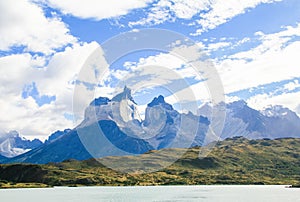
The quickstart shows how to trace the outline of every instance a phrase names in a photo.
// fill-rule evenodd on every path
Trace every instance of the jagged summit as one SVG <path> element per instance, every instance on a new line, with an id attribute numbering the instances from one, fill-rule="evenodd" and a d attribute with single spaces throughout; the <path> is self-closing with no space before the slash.
<path id="1" fill-rule="evenodd" d="M 100 97 L 95 99 L 89 104 L 92 106 L 94 106 L 107 105 L 109 101 L 110 103 L 111 100 L 109 98 L 105 97 Z"/>
<path id="2" fill-rule="evenodd" d="M 138 115 L 135 102 L 131 94 L 131 89 L 125 86 L 122 92 L 118 94 L 111 99 L 104 97 L 100 97 L 94 100 L 85 110 L 84 119 L 78 127 L 82 128 L 101 120 L 112 120 L 117 123 L 120 127 L 126 125 L 130 121 L 136 120 L 141 121 Z"/>
<path id="3" fill-rule="evenodd" d="M 111 101 L 120 102 L 125 99 L 127 99 L 135 103 L 136 104 L 131 94 L 131 89 L 129 88 L 125 85 L 123 90 L 124 91 L 120 93 L 113 97 Z"/>
<path id="4" fill-rule="evenodd" d="M 16 131 L 11 131 L 7 133 L 0 133 L 0 155 L 7 157 L 13 157 L 19 155 L 28 151 L 34 148 L 38 147 L 42 145 L 42 143 L 40 140 L 36 139 L 32 140 L 28 140 L 23 137 L 21 137 L 19 133 Z"/>
<path id="5" fill-rule="evenodd" d="M 296 113 L 287 108 L 280 105 L 276 105 L 274 106 L 269 106 L 262 111 L 262 114 L 269 117 L 276 117 L 287 118 L 291 120 L 293 120 L 299 118 Z"/>
<path id="6" fill-rule="evenodd" d="M 235 101 L 233 102 L 228 104 L 228 107 L 231 108 L 236 108 L 240 109 L 246 107 L 248 107 L 247 103 L 243 100 L 237 100 L 239 101 Z"/>
<path id="7" fill-rule="evenodd" d="M 168 110 L 173 110 L 173 109 L 172 105 L 169 104 L 165 102 L 164 97 L 162 95 L 158 95 L 160 96 L 154 98 L 147 106 L 150 107 L 158 106 L 159 105 Z"/>
<path id="8" fill-rule="evenodd" d="M 148 105 L 150 107 L 154 107 L 152 106 L 158 105 L 164 103 L 165 103 L 164 97 L 162 95 L 158 95 L 160 96 L 154 98 Z"/>
<path id="9" fill-rule="evenodd" d="M 81 160 L 91 158 L 91 155 L 82 144 L 81 137 L 90 137 L 91 143 L 94 149 L 92 150 L 97 158 L 105 156 L 111 156 L 124 155 L 119 153 L 113 153 L 118 150 L 111 149 L 111 145 L 104 142 L 108 140 L 117 148 L 123 151 L 135 154 L 140 154 L 153 149 L 190 147 L 208 144 L 216 139 L 209 131 L 209 127 L 220 127 L 216 124 L 222 123 L 218 113 L 212 113 L 212 110 L 226 112 L 224 127 L 220 126 L 223 130 L 219 134 L 221 139 L 237 136 L 241 136 L 251 139 L 295 137 L 299 137 L 300 125 L 300 118 L 293 112 L 285 108 L 277 106 L 267 109 L 263 112 L 249 107 L 245 101 L 241 100 L 229 104 L 219 103 L 214 105 L 211 103 L 203 104 L 196 116 L 191 113 L 183 113 L 179 112 L 166 102 L 162 95 L 154 98 L 146 107 L 144 120 L 140 119 L 136 105 L 133 101 L 130 89 L 125 86 L 123 91 L 110 100 L 104 97 L 100 97 L 94 100 L 87 108 L 85 112 L 85 118 L 81 124 L 56 140 L 9 160 L 5 160 L 5 162 L 25 162 L 38 163 L 59 162 L 69 158 Z M 99 132 L 99 125 L 101 129 L 103 133 Z M 101 138 L 98 142 L 94 142 L 100 137 Z M 9 144 L 1 144 L 4 146 Z"/>
<path id="10" fill-rule="evenodd" d="M 117 102 L 121 102 L 121 101 L 126 99 L 131 101 L 135 103 L 136 104 L 131 94 L 131 89 L 126 86 L 125 85 L 123 91 L 115 96 L 111 99 L 110 99 L 107 97 L 99 97 L 94 99 L 90 104 L 90 106 L 97 106 L 106 105 L 110 102 L 112 101 Z"/>
<path id="11" fill-rule="evenodd" d="M 66 129 L 62 131 L 58 130 L 51 134 L 45 142 L 45 144 L 48 144 L 54 141 L 55 141 L 71 131 L 71 129 Z"/>

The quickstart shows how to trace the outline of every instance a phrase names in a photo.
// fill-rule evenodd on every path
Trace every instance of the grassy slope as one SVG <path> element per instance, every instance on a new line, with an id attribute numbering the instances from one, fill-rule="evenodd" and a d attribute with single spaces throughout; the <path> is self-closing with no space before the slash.
<path id="1" fill-rule="evenodd" d="M 58 186 L 103 185 L 159 185 L 182 184 L 300 184 L 300 139 L 256 140 L 248 140 L 244 138 L 233 138 L 217 143 L 217 145 L 207 157 L 203 159 L 198 158 L 200 148 L 192 148 L 178 161 L 165 169 L 153 173 L 143 174 L 136 173 L 126 174 L 114 171 L 103 166 L 95 160 L 77 161 L 70 160 L 58 164 L 36 165 L 23 164 L 21 165 L 0 165 L 0 187 L 10 187 L 10 185 L 17 187 L 42 186 Z M 111 157 L 105 158 L 111 162 L 117 162 L 133 169 L 141 167 L 139 160 L 144 158 L 149 161 L 144 154 L 139 156 L 119 157 Z M 168 149 L 163 151 L 162 155 L 172 156 L 172 154 L 180 151 L 180 149 Z M 160 158 L 150 159 L 153 165 L 161 164 Z"/>

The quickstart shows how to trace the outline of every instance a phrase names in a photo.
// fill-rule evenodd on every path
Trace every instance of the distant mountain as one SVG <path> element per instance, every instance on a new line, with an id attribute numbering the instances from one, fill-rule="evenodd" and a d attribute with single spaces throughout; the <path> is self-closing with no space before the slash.
<path id="1" fill-rule="evenodd" d="M 3 156 L 11 158 L 12 157 L 17 156 L 24 153 L 29 151 L 42 145 L 43 144 L 40 140 L 36 139 L 32 140 L 28 140 L 24 138 L 20 137 L 19 133 L 16 131 L 11 131 L 9 132 L 0 134 L 0 154 Z"/>
<path id="2" fill-rule="evenodd" d="M 82 123 L 77 128 L 83 128 L 92 124 L 98 121 L 109 120 L 115 122 L 117 127 L 124 133 L 132 137 L 143 140 L 151 145 L 152 148 L 157 149 L 169 147 L 188 147 L 192 145 L 202 145 L 209 122 L 205 117 L 199 117 L 191 113 L 185 114 L 181 114 L 177 111 L 169 104 L 165 102 L 164 97 L 160 95 L 152 100 L 147 106 L 145 113 L 145 120 L 142 120 L 137 112 L 137 105 L 133 99 L 130 88 L 125 87 L 123 91 L 110 100 L 110 99 L 103 97 L 93 100 L 85 111 L 85 117 Z"/>
<path id="3" fill-rule="evenodd" d="M 74 130 L 54 133 L 44 145 L 30 151 L 26 153 L 9 160 L 9 162 L 25 162 L 36 163 L 59 162 L 68 159 L 74 159 L 81 160 L 91 158 L 91 154 L 95 157 L 142 154 L 150 150 L 172 147 L 188 147 L 202 144 L 209 122 L 207 118 L 203 117 L 198 117 L 191 113 L 185 114 L 181 114 L 175 110 L 170 104 L 166 103 L 163 96 L 156 97 L 146 108 L 145 120 L 141 120 L 136 109 L 136 104 L 131 95 L 131 90 L 125 87 L 123 91 L 110 100 L 110 99 L 103 97 L 98 98 L 92 101 L 85 111 L 85 119 Z M 52 141 L 51 138 L 55 136 L 60 136 Z M 83 144 L 88 147 L 88 152 Z"/>
<path id="4" fill-rule="evenodd" d="M 7 161 L 8 158 L 4 156 L 0 155 L 0 163 Z"/>
<path id="5" fill-rule="evenodd" d="M 66 129 L 63 131 L 59 131 L 59 130 L 51 134 L 48 138 L 44 143 L 44 144 L 48 144 L 54 141 L 59 138 L 60 138 L 64 135 L 70 132 L 72 130 L 70 129 Z"/>
<path id="6" fill-rule="evenodd" d="M 212 107 L 209 103 L 204 105 L 199 108 L 198 116 L 191 113 L 180 113 L 173 108 L 173 106 L 166 102 L 163 96 L 155 97 L 147 106 L 145 112 L 145 120 L 140 119 L 137 109 L 137 105 L 132 96 L 129 88 L 125 87 L 124 90 L 111 99 L 104 97 L 100 97 L 92 101 L 85 111 L 84 119 L 77 127 L 72 130 L 58 131 L 51 135 L 45 144 L 28 152 L 4 162 L 19 162 L 38 163 L 59 162 L 69 159 L 83 160 L 93 157 L 99 158 L 107 156 L 116 156 L 141 154 L 151 150 L 157 150 L 165 148 L 184 148 L 204 145 L 216 140 L 216 137 L 211 138 L 209 128 L 213 119 L 218 121 L 219 117 L 212 117 Z M 295 113 L 288 109 L 280 106 L 269 107 L 263 111 L 258 111 L 249 107 L 245 101 L 238 101 L 228 104 L 221 103 L 214 107 L 218 110 L 226 110 L 225 124 L 220 139 L 224 139 L 237 136 L 243 136 L 249 139 L 259 139 L 268 138 L 273 139 L 287 137 L 300 137 L 300 119 Z"/>
<path id="7" fill-rule="evenodd" d="M 155 149 L 170 148 L 178 148 L 189 147 L 197 145 L 202 145 L 204 141 L 206 133 L 208 128 L 209 122 L 205 117 L 199 117 L 191 113 L 186 114 L 182 114 L 177 111 L 169 104 L 165 102 L 164 97 L 160 95 L 152 100 L 147 106 L 145 114 L 145 119 L 142 124 L 143 131 L 146 131 L 149 137 L 147 140 Z"/>
<path id="8" fill-rule="evenodd" d="M 252 139 L 256 139 L 269 138 L 271 139 L 289 137 L 300 137 L 300 119 L 295 112 L 281 106 L 273 106 L 261 111 L 256 110 L 249 107 L 245 101 L 238 101 L 225 105 L 226 113 L 225 124 L 221 135 L 221 139 L 225 139 L 229 137 L 239 136 L 243 136 Z M 211 118 L 212 107 L 210 104 L 206 104 L 199 108 L 198 114 L 204 116 L 209 117 L 209 121 Z M 217 108 L 219 106 L 214 106 Z"/>
<path id="9" fill-rule="evenodd" d="M 80 139 L 79 135 L 77 130 L 71 130 L 66 134 L 55 140 L 54 141 L 32 150 L 26 153 L 11 159 L 7 162 L 17 162 L 36 163 L 41 164 L 51 162 L 60 162 L 64 160 L 71 159 L 83 160 L 85 159 L 92 158 L 91 154 L 86 150 L 82 143 L 83 139 Z M 80 133 L 84 133 L 84 136 L 91 142 L 88 142 L 96 145 L 92 148 L 96 150 L 92 151 L 95 157 L 101 157 L 113 154 L 109 149 L 110 149 L 107 145 L 100 143 L 102 142 L 97 139 L 101 138 L 105 140 L 97 130 L 99 124 L 103 132 L 108 140 L 118 148 L 124 150 L 133 154 L 139 154 L 154 149 L 148 143 L 142 140 L 135 138 L 129 136 L 122 132 L 118 127 L 113 121 L 106 120 L 102 120 L 97 123 L 79 129 Z"/>
<path id="10" fill-rule="evenodd" d="M 32 150 L 26 153 L 22 154 L 5 162 L 17 162 L 36 163 L 41 164 L 51 162 L 59 162 L 68 159 L 76 159 L 81 160 L 91 158 L 91 156 L 86 150 L 82 144 L 78 136 L 76 131 L 71 131 L 57 139 Z"/>
<path id="11" fill-rule="evenodd" d="M 23 154 L 32 150 L 40 147 L 44 144 L 48 144 L 63 136 L 71 131 L 70 129 L 66 129 L 63 131 L 57 131 L 50 135 L 46 141 L 44 143 L 37 139 L 35 139 L 31 141 L 21 137 L 17 131 L 12 131 L 8 133 L 4 133 L 0 134 L 0 162 L 6 161 L 10 158 L 12 158 Z"/>

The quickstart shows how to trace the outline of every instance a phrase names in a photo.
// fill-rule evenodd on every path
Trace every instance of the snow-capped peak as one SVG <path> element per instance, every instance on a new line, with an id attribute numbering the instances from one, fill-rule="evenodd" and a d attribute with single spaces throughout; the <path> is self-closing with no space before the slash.
<path id="1" fill-rule="evenodd" d="M 9 157 L 13 157 L 24 153 L 28 151 L 41 145 L 42 145 L 42 142 L 41 141 L 37 139 L 30 141 L 23 137 L 21 137 L 17 131 L 11 131 L 7 133 L 3 133 L 3 131 L 0 135 L 0 153 L 2 156 Z"/>
<path id="2" fill-rule="evenodd" d="M 121 102 L 123 100 L 129 100 L 134 103 L 136 104 L 131 94 L 131 89 L 126 86 L 125 86 L 122 92 L 118 94 L 112 98 L 112 101 L 117 102 Z"/>
<path id="3" fill-rule="evenodd" d="M 272 106 L 269 106 L 260 112 L 264 115 L 268 117 L 277 117 L 284 118 L 292 120 L 293 119 L 297 119 L 299 118 L 296 113 L 287 108 L 280 105 L 276 105 Z"/>
<path id="4" fill-rule="evenodd" d="M 122 126 L 128 122 L 136 120 L 137 121 L 142 121 L 137 111 L 137 106 L 131 94 L 131 89 L 125 86 L 122 92 L 118 94 L 111 99 L 104 97 L 100 97 L 96 99 L 86 108 L 85 113 L 85 117 L 83 121 L 78 127 L 84 127 L 92 124 L 98 121 L 103 120 L 112 120 L 116 122 L 120 126 Z"/>

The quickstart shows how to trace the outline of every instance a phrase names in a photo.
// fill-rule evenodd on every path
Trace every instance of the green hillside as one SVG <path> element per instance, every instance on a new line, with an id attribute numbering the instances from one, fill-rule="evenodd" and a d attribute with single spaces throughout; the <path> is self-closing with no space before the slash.
<path id="1" fill-rule="evenodd" d="M 248 140 L 242 137 L 238 137 L 219 142 L 208 156 L 202 159 L 198 158 L 200 148 L 192 148 L 180 159 L 170 166 L 159 171 L 152 173 L 142 174 L 138 172 L 127 174 L 117 172 L 105 167 L 93 159 L 83 161 L 69 160 L 61 163 L 41 165 L 23 164 L 0 165 L 0 185 L 2 188 L 15 187 L 34 187 L 57 186 L 71 186 L 114 185 L 118 186 L 133 185 L 180 185 L 184 184 L 189 185 L 216 184 L 289 184 L 300 185 L 300 139 L 289 138 L 273 140 Z M 118 157 L 108 157 L 104 159 L 113 162 L 117 162 L 133 170 L 139 170 L 141 159 L 146 158 L 146 154 L 138 156 Z M 161 155 L 165 155 L 170 157 L 182 149 L 165 149 Z M 159 157 L 151 160 L 151 165 L 158 165 L 162 163 Z"/>

